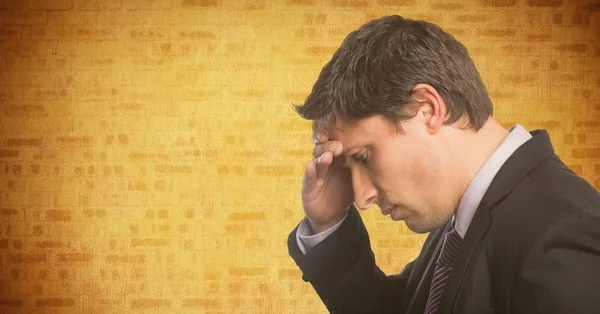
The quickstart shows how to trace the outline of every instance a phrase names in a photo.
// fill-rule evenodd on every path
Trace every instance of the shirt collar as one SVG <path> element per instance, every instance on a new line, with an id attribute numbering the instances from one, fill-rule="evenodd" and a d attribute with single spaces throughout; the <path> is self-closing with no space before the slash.
<path id="1" fill-rule="evenodd" d="M 463 238 L 481 201 L 493 179 L 501 167 L 512 154 L 524 143 L 533 137 L 531 134 L 525 130 L 522 126 L 517 124 L 509 129 L 510 133 L 482 166 L 470 183 L 460 201 L 454 220 L 456 231 Z"/>

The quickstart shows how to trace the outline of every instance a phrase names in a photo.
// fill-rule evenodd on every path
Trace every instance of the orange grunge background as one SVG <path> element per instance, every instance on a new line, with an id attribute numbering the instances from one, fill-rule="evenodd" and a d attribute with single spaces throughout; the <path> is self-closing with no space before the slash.
<path id="1" fill-rule="evenodd" d="M 548 128 L 557 154 L 576 172 L 600 188 L 600 1 L 534 0 L 425 1 L 409 0 L 253 0 L 234 1 L 218 0 L 2 0 L 0 8 L 0 313 L 323 313 L 327 311 L 310 285 L 301 281 L 301 273 L 287 254 L 286 237 L 303 216 L 299 193 L 304 164 L 312 157 L 311 124 L 297 117 L 290 104 L 303 102 L 322 68 L 347 34 L 373 18 L 393 14 L 437 23 L 467 46 L 495 103 L 495 117 L 507 127 L 519 122 L 527 129 Z M 392 223 L 375 209 L 363 212 L 379 265 L 388 273 L 397 272 L 418 253 L 424 236 L 411 233 L 403 223 Z"/>

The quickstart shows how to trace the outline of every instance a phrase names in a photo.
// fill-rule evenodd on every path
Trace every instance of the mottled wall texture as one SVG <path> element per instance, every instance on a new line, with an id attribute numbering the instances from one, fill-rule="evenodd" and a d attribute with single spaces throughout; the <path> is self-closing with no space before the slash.
<path id="1" fill-rule="evenodd" d="M 373 0 L 171 0 L 0 0 L 0 313 L 326 313 L 325 308 L 286 252 L 286 237 L 303 216 L 300 198 L 301 176 L 312 151 L 310 122 L 298 118 L 290 106 L 304 101 L 323 66 L 349 32 L 375 17 L 392 14 L 430 21 L 445 27 L 468 47 L 495 103 L 495 117 L 507 127 L 518 122 L 528 129 L 548 128 L 558 155 L 574 170 L 598 188 L 600 184 L 600 1 L 558 0 Z M 363 213 L 379 264 L 387 273 L 397 272 L 417 254 L 424 237 L 410 232 L 403 223 L 389 221 L 375 209 Z"/>

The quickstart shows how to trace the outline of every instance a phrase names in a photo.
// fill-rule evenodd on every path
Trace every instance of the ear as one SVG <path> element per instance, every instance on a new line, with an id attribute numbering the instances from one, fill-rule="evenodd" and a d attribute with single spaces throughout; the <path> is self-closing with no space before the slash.
<path id="1" fill-rule="evenodd" d="M 419 104 L 419 110 L 423 113 L 425 125 L 429 133 L 433 134 L 437 133 L 442 126 L 446 116 L 447 110 L 446 104 L 435 88 L 428 84 L 421 83 L 415 85 L 411 91 L 411 95 L 413 102 Z"/>

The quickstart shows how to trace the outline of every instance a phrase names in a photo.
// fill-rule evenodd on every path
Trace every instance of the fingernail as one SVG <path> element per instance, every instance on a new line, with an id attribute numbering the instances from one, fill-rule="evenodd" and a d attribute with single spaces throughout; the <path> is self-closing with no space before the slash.
<path id="1" fill-rule="evenodd" d="M 329 149 L 331 152 L 335 152 L 335 151 L 337 147 L 337 144 L 333 143 L 335 144 L 331 144 L 329 147 Z"/>

